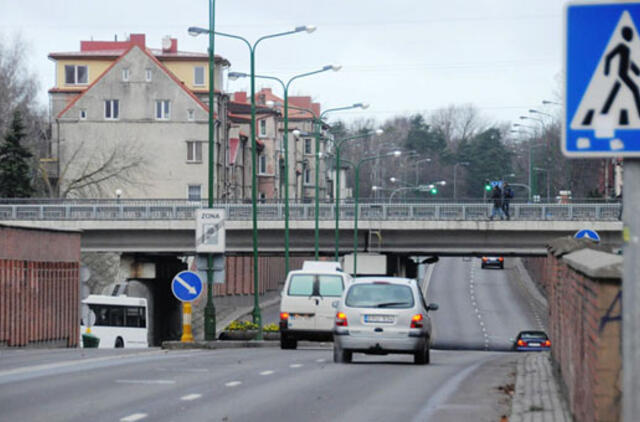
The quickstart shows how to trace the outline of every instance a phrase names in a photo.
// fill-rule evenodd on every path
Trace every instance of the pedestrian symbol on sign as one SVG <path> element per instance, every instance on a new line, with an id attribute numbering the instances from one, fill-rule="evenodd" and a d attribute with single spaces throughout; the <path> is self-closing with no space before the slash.
<path id="1" fill-rule="evenodd" d="M 610 150 L 622 150 L 626 148 L 624 142 L 616 136 L 616 130 L 625 129 L 640 129 L 640 60 L 640 38 L 632 19 L 628 11 L 623 11 L 592 76 L 588 86 L 571 121 L 571 130 L 593 130 L 595 138 L 608 138 Z M 582 136 L 577 141 L 577 149 L 588 149 L 592 147 L 592 140 L 588 137 Z"/>

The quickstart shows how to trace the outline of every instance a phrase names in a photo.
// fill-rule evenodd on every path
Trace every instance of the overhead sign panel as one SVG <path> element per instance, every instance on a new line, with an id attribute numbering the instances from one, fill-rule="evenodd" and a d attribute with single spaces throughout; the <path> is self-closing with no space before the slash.
<path id="1" fill-rule="evenodd" d="M 637 27 L 640 22 L 640 2 L 574 2 L 567 5 L 565 11 L 565 62 L 566 82 L 563 142 L 563 152 L 570 157 L 640 156 L 640 34 Z"/>

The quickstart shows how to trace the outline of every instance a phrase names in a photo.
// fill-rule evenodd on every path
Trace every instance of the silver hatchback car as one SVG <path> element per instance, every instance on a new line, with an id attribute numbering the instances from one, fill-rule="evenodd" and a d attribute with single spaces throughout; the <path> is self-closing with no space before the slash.
<path id="1" fill-rule="evenodd" d="M 358 277 L 345 291 L 341 299 L 336 305 L 337 310 L 334 331 L 334 363 L 350 363 L 354 352 L 360 353 L 385 355 L 390 353 L 413 354 L 415 364 L 428 364 L 430 360 L 431 322 L 428 312 L 438 310 L 438 304 L 426 304 L 420 287 L 414 279 L 391 277 Z"/>

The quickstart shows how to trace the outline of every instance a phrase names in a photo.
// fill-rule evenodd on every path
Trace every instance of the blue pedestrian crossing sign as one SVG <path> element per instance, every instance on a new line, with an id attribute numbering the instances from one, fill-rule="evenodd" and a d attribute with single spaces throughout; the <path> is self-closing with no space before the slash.
<path id="1" fill-rule="evenodd" d="M 191 302 L 197 299 L 201 295 L 203 288 L 203 283 L 197 273 L 189 271 L 182 271 L 173 278 L 171 285 L 172 292 L 177 299 L 183 302 Z"/>
<path id="2" fill-rule="evenodd" d="M 596 231 L 587 229 L 582 229 L 584 230 L 579 230 L 574 236 L 574 238 L 579 239 L 584 238 L 589 239 L 595 242 L 600 242 L 600 237 Z"/>
<path id="3" fill-rule="evenodd" d="M 638 30 L 640 22 L 640 2 L 582 1 L 567 4 L 565 11 L 565 74 L 566 72 L 564 123 L 562 147 L 564 154 L 570 157 L 595 158 L 610 156 L 640 157 L 640 34 Z"/>

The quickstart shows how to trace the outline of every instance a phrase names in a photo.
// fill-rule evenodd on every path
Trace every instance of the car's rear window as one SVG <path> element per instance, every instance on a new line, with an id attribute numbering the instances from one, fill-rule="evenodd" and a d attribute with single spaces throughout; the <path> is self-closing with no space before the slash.
<path id="1" fill-rule="evenodd" d="M 546 340 L 547 339 L 547 335 L 543 333 L 538 333 L 533 332 L 529 333 L 522 333 L 520 336 L 521 339 L 526 340 L 538 339 L 542 339 Z"/>
<path id="2" fill-rule="evenodd" d="M 361 284 L 353 285 L 349 290 L 344 304 L 349 307 L 380 308 L 410 308 L 414 306 L 414 299 L 412 289 L 408 286 L 392 284 L 371 283 L 373 284 Z"/>
<path id="3" fill-rule="evenodd" d="M 343 281 L 341 276 L 325 275 L 318 275 L 319 289 L 319 294 L 322 296 L 336 297 L 340 297 L 344 289 Z"/>
<path id="4" fill-rule="evenodd" d="M 297 275 L 292 275 L 289 285 L 288 294 L 292 296 L 311 296 L 313 293 L 314 274 L 301 274 Z"/>

